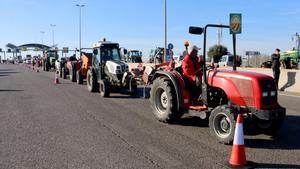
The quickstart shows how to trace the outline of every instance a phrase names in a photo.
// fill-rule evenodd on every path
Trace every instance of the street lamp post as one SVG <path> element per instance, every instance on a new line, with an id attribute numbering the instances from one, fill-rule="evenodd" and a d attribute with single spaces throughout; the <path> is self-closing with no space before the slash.
<path id="1" fill-rule="evenodd" d="M 45 32 L 44 31 L 40 31 L 41 35 L 42 35 L 41 40 L 42 40 L 42 44 L 43 44 L 43 40 Z"/>
<path id="2" fill-rule="evenodd" d="M 57 25 L 53 24 L 50 24 L 50 25 L 52 28 L 52 38 L 53 48 L 54 46 L 54 27 Z"/>
<path id="3" fill-rule="evenodd" d="M 86 5 L 82 5 L 76 4 L 76 5 L 79 9 L 79 51 L 81 57 L 81 8 L 85 6 Z"/>
<path id="4" fill-rule="evenodd" d="M 165 11 L 164 9 L 165 15 L 164 13 L 165 17 L 165 31 L 164 29 L 165 35 L 165 42 L 164 47 L 165 45 L 164 50 L 164 61 L 163 62 L 167 61 L 166 60 L 167 46 L 167 0 L 164 0 Z"/>

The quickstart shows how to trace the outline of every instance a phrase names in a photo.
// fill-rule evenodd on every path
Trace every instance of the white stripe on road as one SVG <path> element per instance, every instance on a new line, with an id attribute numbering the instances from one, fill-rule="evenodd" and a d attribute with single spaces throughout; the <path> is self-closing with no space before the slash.
<path id="1" fill-rule="evenodd" d="M 236 123 L 236 129 L 234 137 L 234 143 L 232 144 L 237 145 L 244 145 L 244 139 L 243 128 L 243 124 L 241 123 Z"/>
<path id="2" fill-rule="evenodd" d="M 278 93 L 278 95 L 286 96 L 293 97 L 300 98 L 300 96 L 292 95 L 285 94 L 281 93 Z"/>

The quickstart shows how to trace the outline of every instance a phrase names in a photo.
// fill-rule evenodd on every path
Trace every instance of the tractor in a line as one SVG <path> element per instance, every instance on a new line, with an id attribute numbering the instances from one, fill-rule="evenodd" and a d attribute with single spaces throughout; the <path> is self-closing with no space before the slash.
<path id="1" fill-rule="evenodd" d="M 87 72 L 87 87 L 90 92 L 94 92 L 99 91 L 102 97 L 109 97 L 111 92 L 118 92 L 123 93 L 123 91 L 131 95 L 134 95 L 137 89 L 137 85 L 136 80 L 133 75 L 129 71 L 128 65 L 121 61 L 120 50 L 119 44 L 107 41 L 105 39 L 93 45 L 93 49 L 92 64 Z"/>
<path id="2" fill-rule="evenodd" d="M 76 82 L 79 84 L 83 84 L 84 81 L 87 77 L 87 73 L 90 68 L 92 65 L 92 57 L 93 53 L 82 52 L 82 54 L 80 60 L 76 63 L 75 68 L 76 66 Z"/>
<path id="3" fill-rule="evenodd" d="M 209 120 L 209 126 L 211 134 L 220 142 L 226 144 L 230 144 L 233 142 L 236 119 L 238 114 L 242 114 L 247 122 L 253 125 L 266 134 L 275 134 L 281 127 L 284 121 L 286 114 L 286 109 L 280 106 L 277 99 L 278 95 L 273 77 L 257 73 L 238 71 L 236 69 L 236 61 L 234 58 L 233 63 L 233 70 L 219 70 L 215 68 L 210 68 L 204 63 L 202 67 L 203 74 L 202 79 L 202 86 L 199 90 L 202 96 L 196 99 L 191 97 L 191 92 L 197 92 L 191 91 L 187 86 L 187 81 L 183 75 L 182 67 L 167 67 L 167 69 L 160 70 L 149 67 L 145 69 L 143 77 L 147 84 L 151 84 L 150 100 L 154 115 L 160 122 L 172 123 L 182 117 L 185 113 L 205 119 Z M 189 33 L 199 35 L 204 34 L 203 62 L 206 63 L 206 33 L 208 28 L 230 28 L 229 26 L 223 25 L 218 25 L 208 24 L 204 28 L 196 27 L 190 27 Z M 233 35 L 233 48 L 235 56 L 235 35 Z"/>
<path id="4" fill-rule="evenodd" d="M 53 49 L 55 50 L 49 50 L 45 52 L 43 57 L 42 59 L 42 63 L 43 71 L 48 71 L 53 68 L 54 70 L 55 68 L 55 63 L 58 58 L 59 58 L 57 50 Z"/>

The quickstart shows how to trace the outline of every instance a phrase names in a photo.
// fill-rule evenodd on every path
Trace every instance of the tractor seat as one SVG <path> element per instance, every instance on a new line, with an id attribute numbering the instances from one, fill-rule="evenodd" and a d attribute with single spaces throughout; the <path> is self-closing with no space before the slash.
<path id="1" fill-rule="evenodd" d="M 185 86 L 189 86 L 188 87 L 192 85 L 188 79 L 184 76 L 183 75 L 183 71 L 182 66 L 180 66 L 173 69 L 178 72 L 182 77 L 184 81 Z"/>
<path id="2" fill-rule="evenodd" d="M 173 69 L 179 73 L 179 74 L 183 75 L 183 71 L 182 66 L 180 66 Z"/>

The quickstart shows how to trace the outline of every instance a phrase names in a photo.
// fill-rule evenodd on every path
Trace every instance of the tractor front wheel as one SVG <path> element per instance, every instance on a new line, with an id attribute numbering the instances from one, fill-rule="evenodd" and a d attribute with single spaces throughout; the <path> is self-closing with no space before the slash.
<path id="1" fill-rule="evenodd" d="M 73 63 L 70 71 L 70 79 L 72 82 L 76 82 L 76 65 L 74 64 Z"/>
<path id="2" fill-rule="evenodd" d="M 157 119 L 162 122 L 172 122 L 177 120 L 182 116 L 181 112 L 177 111 L 177 100 L 175 90 L 172 84 L 168 79 L 164 78 L 157 78 L 153 83 L 153 85 L 150 94 L 150 100 L 153 111 L 154 114 Z"/>
<path id="3" fill-rule="evenodd" d="M 130 95 L 133 96 L 137 93 L 137 84 L 136 80 L 132 77 L 131 76 L 131 80 L 129 84 L 129 89 L 128 90 Z"/>
<path id="4" fill-rule="evenodd" d="M 99 87 L 100 95 L 103 97 L 109 97 L 110 93 L 110 85 L 108 81 L 106 80 L 101 80 L 99 83 Z"/>
<path id="5" fill-rule="evenodd" d="M 258 120 L 257 125 L 258 129 L 263 133 L 271 136 L 275 136 L 279 133 L 278 132 L 281 128 L 284 122 L 284 118 L 280 118 L 282 119 L 279 119 L 271 121 L 262 120 Z"/>
<path id="6" fill-rule="evenodd" d="M 77 84 L 83 84 L 83 77 L 80 72 L 79 70 L 77 71 L 76 72 L 76 76 Z"/>
<path id="7" fill-rule="evenodd" d="M 227 105 L 217 106 L 212 112 L 209 118 L 209 123 L 210 133 L 215 137 L 216 137 L 219 142 L 225 144 L 230 144 L 233 142 L 235 129 L 235 125 L 236 123 L 234 110 L 232 109 Z"/>
<path id="8" fill-rule="evenodd" d="M 92 70 L 88 70 L 87 75 L 87 85 L 88 91 L 93 92 L 97 92 L 98 88 L 99 89 L 96 75 Z"/>

